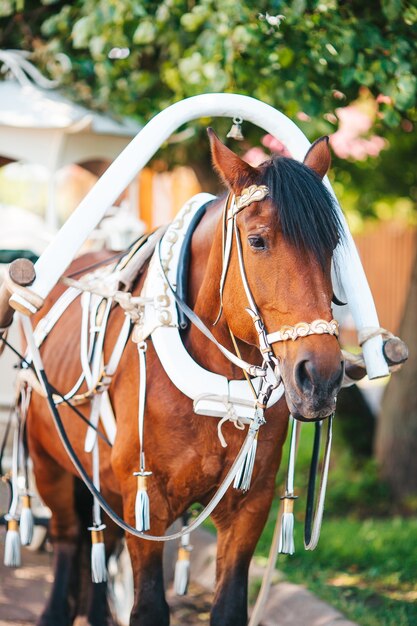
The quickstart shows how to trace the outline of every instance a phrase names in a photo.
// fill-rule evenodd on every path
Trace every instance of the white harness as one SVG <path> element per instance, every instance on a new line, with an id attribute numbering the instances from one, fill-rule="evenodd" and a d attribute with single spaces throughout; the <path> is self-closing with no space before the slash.
<path id="1" fill-rule="evenodd" d="M 143 318 L 137 325 L 135 332 L 136 340 L 141 342 L 151 337 L 154 348 L 167 375 L 179 390 L 193 400 L 194 411 L 198 414 L 218 417 L 235 416 L 244 423 L 248 423 L 253 417 L 256 401 L 246 380 L 229 380 L 224 376 L 209 371 L 199 365 L 186 350 L 179 332 L 177 307 L 173 296 L 167 283 L 167 279 L 175 290 L 179 255 L 188 227 L 195 213 L 201 206 L 214 198 L 211 194 L 200 193 L 186 203 L 167 230 L 152 258 L 145 283 L 141 295 L 146 301 L 143 308 Z M 273 390 L 267 406 L 272 406 L 282 397 L 284 390 L 282 383 Z M 256 390 L 261 385 L 261 377 L 253 377 L 252 382 Z M 271 379 L 271 384 L 276 384 L 276 380 Z"/>

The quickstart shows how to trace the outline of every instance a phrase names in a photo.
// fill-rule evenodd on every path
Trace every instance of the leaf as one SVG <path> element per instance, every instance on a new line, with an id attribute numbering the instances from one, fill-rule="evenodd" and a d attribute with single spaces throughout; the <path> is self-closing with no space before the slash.
<path id="1" fill-rule="evenodd" d="M 306 0 L 293 0 L 291 7 L 292 11 L 295 15 L 295 16 L 299 16 L 303 14 L 305 12 L 306 8 Z"/>
<path id="2" fill-rule="evenodd" d="M 153 23 L 149 20 L 142 20 L 136 29 L 133 35 L 133 42 L 138 45 L 145 45 L 150 43 L 154 41 L 156 33 L 156 29 Z"/>
<path id="3" fill-rule="evenodd" d="M 187 32 L 194 32 L 198 30 L 205 22 L 209 18 L 206 8 L 201 6 L 195 6 L 192 12 L 186 13 L 181 16 L 181 24 Z"/>
<path id="4" fill-rule="evenodd" d="M 347 67 L 342 70 L 341 77 L 341 84 L 343 87 L 347 87 L 351 85 L 353 81 L 355 73 L 355 67 Z"/>
<path id="5" fill-rule="evenodd" d="M 402 0 L 382 0 L 381 5 L 382 3 L 382 10 L 384 14 L 388 20 L 396 20 L 400 15 L 402 11 Z"/>
<path id="6" fill-rule="evenodd" d="M 101 36 L 92 37 L 89 43 L 89 48 L 94 59 L 95 58 L 101 58 L 103 55 L 103 51 L 106 45 L 106 39 Z"/>
<path id="7" fill-rule="evenodd" d="M 74 25 L 72 30 L 72 34 L 73 44 L 74 48 L 83 48 L 88 47 L 90 36 L 91 35 L 90 26 L 91 20 L 89 16 L 85 16 L 78 20 Z"/>
<path id="8" fill-rule="evenodd" d="M 409 74 L 405 74 L 400 77 L 397 82 L 397 93 L 394 97 L 395 104 L 400 110 L 405 110 L 411 107 L 415 104 L 417 92 L 417 79 L 415 75 Z"/>
<path id="9" fill-rule="evenodd" d="M 286 68 L 290 66 L 293 62 L 295 55 L 295 53 L 289 48 L 285 47 L 278 50 L 279 60 L 281 67 Z"/>
<path id="10" fill-rule="evenodd" d="M 382 113 L 382 118 L 386 125 L 391 128 L 394 128 L 398 126 L 401 120 L 401 116 L 400 115 L 394 108 L 390 107 Z"/>

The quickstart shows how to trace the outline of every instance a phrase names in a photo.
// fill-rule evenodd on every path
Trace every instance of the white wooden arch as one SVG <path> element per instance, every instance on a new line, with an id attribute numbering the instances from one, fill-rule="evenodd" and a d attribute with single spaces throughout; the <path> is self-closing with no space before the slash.
<path id="1" fill-rule="evenodd" d="M 100 220 L 107 209 L 175 130 L 188 121 L 204 117 L 240 117 L 255 124 L 281 141 L 295 159 L 302 160 L 311 144 L 300 129 L 287 117 L 272 107 L 248 96 L 218 93 L 195 96 L 178 102 L 156 115 L 136 136 L 112 164 L 82 201 L 61 229 L 35 265 L 37 277 L 31 289 L 42 297 L 46 297 L 90 233 Z M 371 327 L 380 327 L 373 298 L 357 251 L 342 211 L 337 202 L 345 232 L 345 240 L 335 249 L 334 260 L 339 269 L 340 281 L 358 331 Z M 368 375 L 371 379 L 388 375 L 388 367 L 382 352 L 382 338 L 378 336 L 367 341 L 362 347 Z M 325 182 L 334 197 L 330 183 L 326 177 Z"/>

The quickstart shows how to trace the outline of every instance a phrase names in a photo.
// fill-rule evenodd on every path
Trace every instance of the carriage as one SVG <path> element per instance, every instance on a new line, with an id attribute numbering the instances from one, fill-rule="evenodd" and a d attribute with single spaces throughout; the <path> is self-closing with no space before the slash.
<path id="1" fill-rule="evenodd" d="M 0 325 L 4 336 L 16 310 L 26 341 L 21 370 L 19 411 L 40 494 L 53 513 L 49 529 L 55 545 L 55 584 L 39 625 L 72 624 L 82 604 L 92 626 L 106 624 L 106 562 L 124 531 L 133 567 L 135 598 L 130 620 L 132 626 L 167 626 L 170 620 L 162 580 L 162 547 L 167 540 L 181 540 L 175 580 L 179 594 L 185 592 L 189 567 L 188 535 L 211 514 L 218 531 L 217 579 L 211 626 L 244 626 L 247 622 L 247 569 L 270 508 L 275 480 L 289 423 L 291 439 L 286 488 L 270 560 L 273 568 L 277 551 L 293 552 L 294 465 L 300 421 L 315 423 L 317 433 L 327 418 L 327 443 L 315 515 L 309 521 L 305 540 L 307 549 L 314 549 L 319 537 L 330 454 L 332 421 L 339 388 L 364 376 L 382 377 L 407 358 L 404 343 L 380 328 L 372 296 L 350 232 L 326 176 L 331 160 L 326 136 L 311 145 L 296 126 L 277 110 L 252 98 L 234 94 L 207 94 L 180 101 L 153 118 L 123 151 L 77 208 L 33 267 L 28 261 L 12 264 L 0 293 Z M 208 129 L 213 162 L 229 193 L 222 198 L 199 194 L 188 201 L 171 224 L 141 238 L 117 260 L 107 253 L 74 259 L 80 246 L 114 200 L 172 132 L 187 121 L 212 115 L 246 119 L 281 140 L 293 158 L 279 157 L 254 168 L 239 158 Z M 12 566 L 18 562 L 19 534 L 25 544 L 31 539 L 30 496 L 15 487 L 7 518 L 6 561 Z M 331 302 L 347 301 L 356 324 L 363 353 L 354 356 L 341 351 Z M 80 566 L 78 547 L 81 543 L 91 549 L 92 574 L 81 567 L 78 597 L 71 597 L 70 581 Z M 178 532 L 164 534 L 197 501 L 205 509 Z M 264 593 L 251 617 L 251 626 L 260 622 Z M 86 609 L 84 582 L 91 577 L 93 582 Z"/>

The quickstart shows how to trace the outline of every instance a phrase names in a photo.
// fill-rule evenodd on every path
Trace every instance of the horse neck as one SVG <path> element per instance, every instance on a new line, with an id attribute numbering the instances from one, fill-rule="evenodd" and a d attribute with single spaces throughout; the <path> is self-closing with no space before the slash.
<path id="1" fill-rule="evenodd" d="M 213 324 L 218 315 L 220 304 L 220 293 L 219 288 L 222 269 L 222 213 L 225 201 L 224 197 L 217 200 L 208 210 L 193 236 L 191 251 L 189 290 L 189 300 L 193 309 L 215 336 L 217 340 L 231 351 L 235 352 L 229 329 L 223 313 L 215 326 Z M 185 340 L 187 348 L 196 360 L 204 367 L 216 373 L 222 374 L 231 379 L 242 378 L 242 371 L 233 365 L 222 355 L 217 347 L 202 335 L 195 326 L 191 324 Z M 259 351 L 255 348 L 238 340 L 238 348 L 243 358 L 254 363 L 259 361 Z"/>

